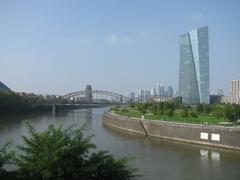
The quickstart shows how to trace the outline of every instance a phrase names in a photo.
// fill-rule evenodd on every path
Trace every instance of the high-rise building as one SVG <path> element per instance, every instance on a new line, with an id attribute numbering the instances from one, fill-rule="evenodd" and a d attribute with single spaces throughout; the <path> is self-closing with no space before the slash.
<path id="1" fill-rule="evenodd" d="M 239 104 L 240 104 L 240 80 L 233 80 L 231 81 L 230 94 L 230 103 Z"/>
<path id="2" fill-rule="evenodd" d="M 160 96 L 160 85 L 158 81 L 156 84 L 156 95 L 159 96 Z"/>
<path id="3" fill-rule="evenodd" d="M 158 82 L 156 84 L 156 95 L 160 97 L 164 97 L 165 95 L 165 89 L 164 85 L 163 85 Z"/>
<path id="4" fill-rule="evenodd" d="M 182 102 L 187 104 L 210 103 L 209 88 L 209 53 L 208 30 L 208 26 L 203 26 L 205 27 L 198 28 L 194 30 L 180 36 L 180 57 L 179 80 L 179 94 L 182 98 Z"/>
<path id="5" fill-rule="evenodd" d="M 150 95 L 153 96 L 157 95 L 156 94 L 156 92 L 155 88 L 152 88 L 150 91 Z"/>
<path id="6" fill-rule="evenodd" d="M 143 98 L 144 97 L 144 93 L 145 91 L 141 89 L 139 89 L 137 95 L 138 98 Z"/>
<path id="7" fill-rule="evenodd" d="M 217 91 L 217 95 L 222 96 L 224 95 L 223 90 L 223 89 L 218 88 Z"/>
<path id="8" fill-rule="evenodd" d="M 150 91 L 149 90 L 145 90 L 144 95 L 145 98 L 148 98 L 150 95 Z"/>
<path id="9" fill-rule="evenodd" d="M 165 97 L 165 89 L 164 85 L 161 84 L 160 87 L 160 97 Z"/>
<path id="10" fill-rule="evenodd" d="M 133 92 L 130 93 L 130 98 L 133 99 L 135 99 L 135 93 Z"/>
<path id="11" fill-rule="evenodd" d="M 131 103 L 132 102 L 135 100 L 135 93 L 134 92 L 130 92 L 128 95 L 128 97 Z"/>
<path id="12" fill-rule="evenodd" d="M 173 87 L 172 86 L 168 86 L 167 90 L 166 91 L 166 97 L 173 97 Z"/>

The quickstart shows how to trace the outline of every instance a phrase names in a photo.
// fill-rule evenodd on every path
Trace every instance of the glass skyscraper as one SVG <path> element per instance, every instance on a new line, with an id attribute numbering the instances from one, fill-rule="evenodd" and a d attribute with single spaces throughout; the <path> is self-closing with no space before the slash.
<path id="1" fill-rule="evenodd" d="M 199 28 L 189 32 L 180 36 L 180 57 L 179 80 L 179 94 L 182 98 L 182 102 L 186 104 L 190 104 L 192 105 L 200 103 L 210 103 L 209 88 L 209 53 L 208 30 L 208 26 L 203 27 Z"/>

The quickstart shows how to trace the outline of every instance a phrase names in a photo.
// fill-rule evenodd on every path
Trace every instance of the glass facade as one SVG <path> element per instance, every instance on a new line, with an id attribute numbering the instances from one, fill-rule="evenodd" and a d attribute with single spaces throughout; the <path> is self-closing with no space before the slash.
<path id="1" fill-rule="evenodd" d="M 189 32 L 180 36 L 180 57 L 179 80 L 179 94 L 182 98 L 183 103 L 188 104 L 192 104 L 192 105 L 200 103 L 210 103 L 209 88 L 209 55 L 208 32 L 208 26 L 203 27 L 199 28 Z"/>

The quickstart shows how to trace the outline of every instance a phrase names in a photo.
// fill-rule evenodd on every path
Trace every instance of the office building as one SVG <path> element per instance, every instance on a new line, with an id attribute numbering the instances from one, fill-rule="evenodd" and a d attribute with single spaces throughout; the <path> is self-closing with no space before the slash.
<path id="1" fill-rule="evenodd" d="M 160 97 L 164 97 L 165 95 L 165 89 L 164 85 L 163 85 L 158 82 L 156 84 L 156 95 Z"/>
<path id="2" fill-rule="evenodd" d="M 173 87 L 172 86 L 168 86 L 167 90 L 166 91 L 166 97 L 173 97 Z"/>
<path id="3" fill-rule="evenodd" d="M 156 94 L 156 92 L 155 88 L 152 88 L 150 91 L 150 95 L 153 96 L 157 95 Z"/>
<path id="4" fill-rule="evenodd" d="M 194 30 L 180 36 L 180 41 L 179 39 L 180 47 L 180 57 L 179 80 L 179 94 L 182 98 L 182 102 L 186 104 L 192 104 L 192 105 L 200 103 L 210 103 L 209 88 L 209 52 L 208 31 L 208 27 L 206 26 Z"/>

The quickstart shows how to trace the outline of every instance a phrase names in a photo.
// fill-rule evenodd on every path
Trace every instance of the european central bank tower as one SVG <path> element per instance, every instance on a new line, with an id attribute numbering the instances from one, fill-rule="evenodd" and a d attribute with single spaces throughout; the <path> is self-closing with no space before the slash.
<path id="1" fill-rule="evenodd" d="M 203 26 L 205 27 L 198 28 L 180 36 L 180 41 L 179 39 L 180 47 L 180 57 L 179 80 L 179 94 L 182 98 L 182 102 L 185 104 L 195 105 L 201 103 L 205 103 L 209 104 L 210 100 L 209 89 L 209 49 L 208 30 L 208 26 Z"/>

